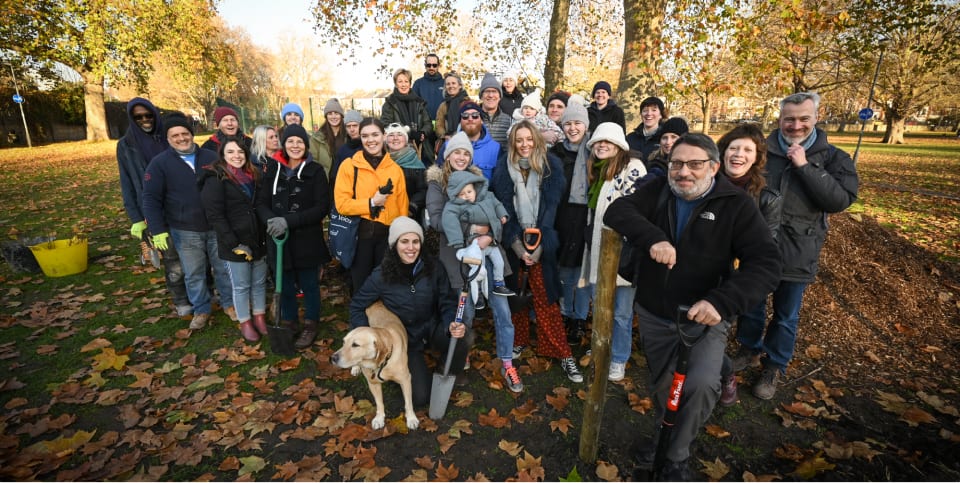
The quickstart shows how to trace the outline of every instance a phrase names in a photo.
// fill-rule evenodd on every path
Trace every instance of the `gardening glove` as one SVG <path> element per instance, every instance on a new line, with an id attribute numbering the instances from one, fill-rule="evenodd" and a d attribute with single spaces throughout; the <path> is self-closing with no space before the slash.
<path id="1" fill-rule="evenodd" d="M 288 228 L 288 224 L 284 217 L 274 217 L 267 220 L 267 232 L 270 236 L 275 237 L 280 237 L 286 232 Z"/>
<path id="2" fill-rule="evenodd" d="M 130 233 L 134 238 L 138 240 L 142 239 L 143 232 L 147 229 L 147 225 L 145 221 L 140 221 L 132 225 L 130 229 Z"/>
<path id="3" fill-rule="evenodd" d="M 169 246 L 169 233 L 165 232 L 152 236 L 152 242 L 155 248 L 159 250 L 164 251 L 168 250 Z"/>
<path id="4" fill-rule="evenodd" d="M 246 261 L 253 261 L 253 254 L 251 248 L 243 244 L 240 244 L 232 250 L 234 254 L 239 255 L 244 257 Z"/>

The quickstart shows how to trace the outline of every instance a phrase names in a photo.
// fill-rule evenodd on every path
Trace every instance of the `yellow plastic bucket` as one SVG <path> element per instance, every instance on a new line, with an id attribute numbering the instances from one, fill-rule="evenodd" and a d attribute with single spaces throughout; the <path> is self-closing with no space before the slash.
<path id="1" fill-rule="evenodd" d="M 84 272 L 88 266 L 88 240 L 84 238 L 73 238 L 42 243 L 29 247 L 45 275 L 49 277 L 61 277 Z"/>

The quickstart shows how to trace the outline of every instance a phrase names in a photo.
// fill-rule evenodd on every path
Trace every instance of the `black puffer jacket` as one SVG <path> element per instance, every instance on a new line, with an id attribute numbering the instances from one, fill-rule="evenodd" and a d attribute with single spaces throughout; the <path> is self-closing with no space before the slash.
<path id="1" fill-rule="evenodd" d="M 289 175 L 284 167 L 275 159 L 269 163 L 266 175 L 262 178 L 256 201 L 257 213 L 262 223 L 266 224 L 270 218 L 281 216 L 288 222 L 289 234 L 284 246 L 283 269 L 317 267 L 331 260 L 323 235 L 323 220 L 330 211 L 330 196 L 326 176 L 322 166 L 314 162 L 303 162 Z M 268 261 L 273 267 L 276 263 L 276 245 L 271 241 L 268 245 Z M 282 152 L 278 152 L 276 156 L 282 156 Z"/>
<path id="2" fill-rule="evenodd" d="M 577 155 L 576 151 L 568 151 L 560 141 L 549 151 L 561 160 L 566 184 L 556 215 L 555 226 L 559 239 L 559 249 L 557 255 L 558 264 L 563 267 L 578 267 L 582 265 L 584 251 L 586 244 L 586 230 L 589 220 L 589 207 L 585 204 L 575 204 L 569 202 L 570 191 Z"/>
<path id="3" fill-rule="evenodd" d="M 254 198 L 248 195 L 241 186 L 228 177 L 222 166 L 210 166 L 201 171 L 198 183 L 201 193 L 201 197 L 207 220 L 216 232 L 217 236 L 219 259 L 237 262 L 246 261 L 244 257 L 233 253 L 233 249 L 242 243 L 252 250 L 254 259 L 259 259 L 266 255 L 265 229 L 258 219 L 255 211 Z"/>
<path id="4" fill-rule="evenodd" d="M 445 271 L 437 262 L 435 255 L 421 254 L 418 269 L 414 271 L 412 266 L 403 264 L 395 252 L 392 247 L 385 257 L 383 263 L 374 270 L 357 292 L 353 294 L 350 306 L 350 327 L 369 326 L 365 309 L 378 300 L 382 301 L 385 307 L 398 316 L 406 328 L 411 349 L 422 348 L 426 339 L 432 334 L 438 324 L 448 324 L 454 320 L 458 297 L 451 287 Z"/>
<path id="5" fill-rule="evenodd" d="M 844 211 L 857 199 L 858 177 L 855 166 L 847 153 L 829 144 L 825 132 L 817 128 L 817 139 L 806 152 L 807 164 L 800 168 L 795 168 L 781 148 L 779 140 L 779 130 L 774 130 L 767 139 L 768 158 L 767 163 L 767 185 L 778 189 L 783 199 L 777 238 L 783 262 L 783 280 L 795 282 L 813 282 L 817 273 L 819 254 L 825 241 L 828 226 L 826 214 Z M 777 179 L 776 173 L 783 173 Z"/>

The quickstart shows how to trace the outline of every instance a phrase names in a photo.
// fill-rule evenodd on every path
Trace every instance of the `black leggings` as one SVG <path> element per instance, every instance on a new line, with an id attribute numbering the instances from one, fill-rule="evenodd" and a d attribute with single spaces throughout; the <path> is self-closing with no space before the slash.
<path id="1" fill-rule="evenodd" d="M 441 353 L 436 372 L 442 374 L 444 364 L 446 360 L 446 355 L 450 342 L 450 337 L 447 331 L 449 322 L 437 324 L 430 339 L 416 343 L 411 340 L 408 349 L 408 365 L 411 370 L 413 403 L 415 407 L 422 407 L 429 404 L 432 386 L 432 374 L 426 364 L 424 352 L 427 348 Z M 465 335 L 456 344 L 450 370 L 451 375 L 460 374 L 463 370 L 467 355 L 474 339 L 474 334 L 471 328 L 467 326 Z"/>
<path id="2" fill-rule="evenodd" d="M 357 292 L 372 272 L 382 261 L 388 246 L 387 240 L 389 227 L 377 222 L 361 219 L 355 256 L 350 270 L 353 292 Z"/>

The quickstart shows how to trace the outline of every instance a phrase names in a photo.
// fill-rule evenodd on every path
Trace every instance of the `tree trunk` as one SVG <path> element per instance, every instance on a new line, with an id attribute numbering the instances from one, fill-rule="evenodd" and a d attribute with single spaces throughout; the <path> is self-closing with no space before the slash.
<path id="1" fill-rule="evenodd" d="M 639 106 L 645 96 L 654 94 L 656 83 L 657 62 L 663 21 L 667 0 L 649 0 L 645 2 L 639 2 L 635 0 L 623 0 L 625 25 L 624 48 L 618 86 L 617 103 L 625 110 L 628 126 L 639 121 Z"/>
<path id="2" fill-rule="evenodd" d="M 553 10 L 550 23 L 550 34 L 544 74 L 544 96 L 548 96 L 555 91 L 562 87 L 563 73 L 565 61 L 565 50 L 568 27 L 568 21 L 570 6 L 570 0 L 554 0 Z"/>
<path id="3" fill-rule="evenodd" d="M 89 71 L 80 72 L 83 79 L 83 89 L 86 123 L 86 139 L 89 141 L 98 141 L 109 140 L 109 135 L 105 111 L 103 82 L 104 84 L 104 77 Z"/>
<path id="4" fill-rule="evenodd" d="M 701 99 L 701 107 L 703 118 L 701 133 L 708 134 L 711 126 L 712 100 L 709 95 L 704 95 Z"/>
<path id="5" fill-rule="evenodd" d="M 893 115 L 887 117 L 886 129 L 882 143 L 887 144 L 905 144 L 904 136 L 905 128 L 905 120 L 901 117 L 896 119 Z"/>

